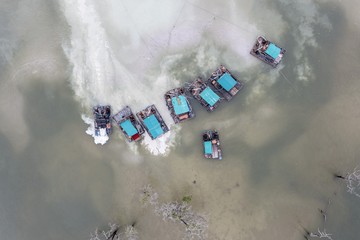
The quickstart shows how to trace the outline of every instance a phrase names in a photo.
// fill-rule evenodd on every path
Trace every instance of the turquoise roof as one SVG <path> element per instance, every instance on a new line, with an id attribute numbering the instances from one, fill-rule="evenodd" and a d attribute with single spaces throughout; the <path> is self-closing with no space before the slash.
<path id="1" fill-rule="evenodd" d="M 175 114 L 178 115 L 185 113 L 190 111 L 188 104 L 185 97 L 181 95 L 180 96 L 174 97 L 172 97 L 172 105 L 174 106 Z"/>
<path id="2" fill-rule="evenodd" d="M 206 141 L 205 140 L 204 145 L 205 154 L 212 154 L 212 145 L 211 141 Z"/>
<path id="3" fill-rule="evenodd" d="M 234 79 L 229 73 L 226 73 L 222 75 L 217 81 L 226 91 L 230 91 L 236 84 L 236 81 Z"/>
<path id="4" fill-rule="evenodd" d="M 125 121 L 121 123 L 120 122 L 120 126 L 123 128 L 126 133 L 126 134 L 130 136 L 130 137 L 136 134 L 137 133 L 138 133 L 137 129 L 135 128 L 129 119 Z"/>
<path id="5" fill-rule="evenodd" d="M 271 56 L 271 57 L 275 59 L 277 58 L 281 51 L 281 49 L 272 43 L 271 42 L 265 52 L 267 54 Z"/>
<path id="6" fill-rule="evenodd" d="M 153 138 L 156 138 L 164 133 L 159 122 L 155 116 L 154 114 L 153 114 L 148 117 L 144 119 L 144 123 L 149 131 Z"/>
<path id="7" fill-rule="evenodd" d="M 213 106 L 220 98 L 210 87 L 206 87 L 200 94 L 201 97 L 211 106 Z"/>

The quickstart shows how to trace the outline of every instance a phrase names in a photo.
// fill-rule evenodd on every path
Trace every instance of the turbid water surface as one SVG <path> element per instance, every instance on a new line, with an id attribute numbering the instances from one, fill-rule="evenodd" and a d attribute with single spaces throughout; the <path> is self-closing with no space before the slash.
<path id="1" fill-rule="evenodd" d="M 2 0 L 0 10 L 0 239 L 89 239 L 90 233 L 112 221 L 124 225 L 135 223 L 141 239 L 182 239 L 182 225 L 164 222 L 149 209 L 142 208 L 139 200 L 139 188 L 150 183 L 159 194 L 161 201 L 179 200 L 185 195 L 192 195 L 193 209 L 209 216 L 208 239 L 240 239 L 303 240 L 304 229 L 315 232 L 323 223 L 319 209 L 324 209 L 331 199 L 327 214 L 326 229 L 334 239 L 359 240 L 360 199 L 346 192 L 344 183 L 333 178 L 334 173 L 345 174 L 359 164 L 360 150 L 359 106 L 360 20 L 355 1 L 264 1 L 220 1 L 216 0 L 148 1 L 41 0 L 23 1 Z M 237 78 L 245 83 L 245 88 L 230 102 L 223 102 L 215 112 L 209 114 L 195 101 L 191 101 L 196 113 L 196 119 L 174 126 L 163 100 L 164 92 L 201 76 L 206 79 L 221 63 L 227 66 Z M 128 104 L 135 112 L 151 104 L 156 104 L 172 131 L 154 142 L 148 137 L 140 144 L 128 144 L 117 127 L 106 145 L 96 145 L 93 138 L 85 133 L 89 126 L 82 120 L 91 117 L 91 107 L 97 104 L 111 104 L 115 112 Z M 283 63 L 275 70 L 248 54 L 258 34 L 264 35 L 287 50 Z M 223 151 L 223 161 L 207 160 L 202 157 L 201 132 L 215 127 L 220 134 Z"/>

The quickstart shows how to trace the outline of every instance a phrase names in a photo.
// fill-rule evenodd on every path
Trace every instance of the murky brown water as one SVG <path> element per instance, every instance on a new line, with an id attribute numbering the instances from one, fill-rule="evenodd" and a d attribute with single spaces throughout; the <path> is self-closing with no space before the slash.
<path id="1" fill-rule="evenodd" d="M 358 47 L 360 19 L 352 1 L 314 2 L 261 1 L 231 2 L 193 0 L 170 3 L 163 1 L 110 1 L 106 3 L 91 1 L 3 1 L 0 7 L 0 112 L 0 229 L 1 239 L 89 239 L 89 233 L 113 220 L 123 225 L 135 223 L 142 239 L 182 239 L 181 226 L 164 222 L 149 209 L 143 209 L 138 201 L 139 187 L 150 183 L 158 192 L 162 201 L 179 200 L 185 195 L 193 195 L 193 209 L 209 214 L 209 239 L 303 239 L 303 227 L 313 232 L 323 225 L 318 209 L 325 207 L 331 198 L 325 229 L 336 239 L 357 240 L 359 235 L 360 200 L 347 193 L 344 184 L 333 179 L 333 172 L 345 173 L 359 164 L 360 148 L 358 76 L 360 59 Z M 246 87 L 232 102 L 222 104 L 214 113 L 206 113 L 196 101 L 192 102 L 197 115 L 195 119 L 172 129 L 171 133 L 156 142 L 149 141 L 137 146 L 127 144 L 117 128 L 106 145 L 95 145 L 92 138 L 84 133 L 87 127 L 80 116 L 88 113 L 92 104 L 110 103 L 116 111 L 128 104 L 136 111 L 152 103 L 156 104 L 169 124 L 170 119 L 162 99 L 164 91 L 200 76 L 207 77 L 219 64 L 224 64 L 240 79 L 246 82 Z M 283 64 L 277 69 L 272 69 L 250 56 L 248 52 L 258 34 L 263 34 L 287 50 Z M 201 131 L 215 127 L 220 133 L 224 156 L 223 161 L 209 161 L 202 158 Z"/>

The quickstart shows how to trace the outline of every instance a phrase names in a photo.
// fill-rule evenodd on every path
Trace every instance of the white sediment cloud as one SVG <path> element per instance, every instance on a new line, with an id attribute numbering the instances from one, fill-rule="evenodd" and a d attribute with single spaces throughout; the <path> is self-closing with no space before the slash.
<path id="1" fill-rule="evenodd" d="M 256 5 L 255 1 L 240 5 L 234 1 L 224 6 L 214 0 L 208 4 L 204 1 L 180 1 L 176 3 L 165 1 L 117 1 L 99 2 L 92 0 L 67 0 L 59 2 L 71 31 L 70 40 L 64 44 L 64 50 L 72 66 L 71 83 L 77 97 L 88 110 L 95 104 L 111 104 L 115 112 L 128 105 L 136 112 L 151 104 L 155 104 L 168 125 L 173 124 L 163 100 L 163 92 L 180 85 L 183 79 L 176 79 L 173 75 L 181 75 L 182 68 L 176 68 L 176 64 L 189 57 L 188 53 L 195 53 L 196 61 L 187 63 L 196 65 L 203 72 L 193 74 L 197 76 L 220 64 L 226 64 L 230 68 L 243 70 L 256 66 L 257 60 L 248 54 L 257 36 L 263 32 L 273 34 L 275 41 L 280 38 L 289 25 L 301 24 L 296 30 L 290 30 L 292 34 L 297 34 L 295 55 L 299 63 L 295 70 L 300 80 L 308 80 L 313 74 L 304 50 L 306 46 L 317 46 L 314 30 L 315 24 L 321 24 L 326 27 L 330 26 L 326 16 L 320 15 L 316 4 L 308 0 L 303 3 L 281 3 L 293 5 L 287 13 L 294 22 L 286 23 L 277 9 L 269 9 L 272 17 L 271 23 L 251 22 L 251 15 Z M 164 155 L 170 148 L 175 133 L 170 133 L 151 143 L 146 138 L 144 142 L 151 153 Z M 272 79 L 262 81 L 264 76 L 257 77 L 252 96 L 260 95 L 280 77 L 279 69 L 265 76 Z M 263 29 L 266 25 L 270 29 Z M 228 59 L 226 63 L 220 61 Z"/>
<path id="2" fill-rule="evenodd" d="M 99 104 L 111 104 L 115 112 L 128 105 L 131 106 L 135 112 L 140 110 L 148 105 L 155 103 L 160 112 L 165 113 L 165 105 L 163 102 L 163 94 L 166 88 L 172 85 L 166 83 L 170 80 L 165 76 L 160 75 L 154 76 L 149 80 L 149 76 L 142 75 L 137 72 L 130 72 L 120 61 L 109 45 L 108 35 L 100 20 L 93 1 L 77 0 L 79 1 L 66 1 L 62 2 L 62 7 L 66 18 L 71 30 L 71 34 L 70 41 L 64 44 L 64 50 L 72 66 L 72 72 L 71 83 L 76 95 L 86 108 Z M 160 139 L 148 145 L 145 139 L 145 144 L 153 154 L 165 154 L 169 146 L 170 138 L 170 134 L 166 134 Z M 99 142 L 99 139 L 95 139 L 96 143 L 104 143 L 105 139 Z M 169 121 L 163 113 L 164 119 Z M 124 57 L 121 53 L 120 60 Z"/>
<path id="3" fill-rule="evenodd" d="M 290 32 L 293 36 L 296 42 L 295 48 L 291 50 L 294 52 L 296 59 L 298 63 L 295 69 L 295 71 L 298 77 L 298 80 L 304 81 L 308 81 L 314 78 L 313 74 L 313 70 L 309 62 L 309 59 L 307 55 L 305 50 L 307 47 L 311 47 L 316 48 L 319 44 L 316 38 L 316 34 L 315 29 L 316 26 L 321 26 L 329 30 L 332 28 L 331 24 L 327 16 L 320 13 L 319 8 L 316 2 L 309 0 L 305 0 L 300 2 L 292 1 L 280 0 L 280 2 L 286 6 L 286 11 L 283 11 L 286 16 L 286 20 L 290 21 L 289 26 L 296 26 L 296 28 L 291 28 Z"/>

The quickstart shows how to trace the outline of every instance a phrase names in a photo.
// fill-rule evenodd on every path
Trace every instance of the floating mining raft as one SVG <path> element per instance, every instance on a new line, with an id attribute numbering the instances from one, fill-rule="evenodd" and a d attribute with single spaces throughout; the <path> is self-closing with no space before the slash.
<path id="1" fill-rule="evenodd" d="M 217 131 L 215 130 L 209 130 L 205 132 L 204 132 L 202 138 L 203 136 L 204 154 L 205 158 L 217 159 L 222 160 L 222 152 L 220 146 L 219 135 Z"/>
<path id="2" fill-rule="evenodd" d="M 122 131 L 129 142 L 136 141 L 134 142 L 141 140 L 145 131 L 143 127 L 132 112 L 130 108 L 130 107 L 127 106 L 124 108 L 112 117 L 119 127 L 121 131 Z"/>
<path id="3" fill-rule="evenodd" d="M 200 102 L 200 104 L 206 108 L 207 110 L 211 112 L 215 110 L 218 106 L 221 100 L 221 97 L 216 93 L 200 78 L 198 78 L 193 82 L 189 84 L 188 89 L 189 93 L 196 99 Z"/>
<path id="4" fill-rule="evenodd" d="M 229 101 L 243 88 L 243 83 L 239 81 L 232 75 L 228 69 L 221 65 L 217 70 L 213 72 L 208 80 L 208 83 L 212 85 L 217 91 L 221 93 L 226 100 Z"/>
<path id="5" fill-rule="evenodd" d="M 96 106 L 93 108 L 94 122 L 95 132 L 95 136 L 108 136 L 110 135 L 112 131 L 111 117 L 111 107 L 108 105 L 104 106 Z"/>
<path id="6" fill-rule="evenodd" d="M 168 91 L 164 94 L 165 102 L 170 112 L 172 118 L 176 124 L 194 118 L 195 114 L 188 98 L 195 98 L 204 107 L 210 112 L 213 112 L 224 98 L 229 101 L 244 87 L 244 83 L 236 79 L 225 66 L 222 65 L 213 72 L 206 82 L 199 78 L 183 87 L 175 88 Z M 143 138 L 145 129 L 153 140 L 165 134 L 169 129 L 155 106 L 151 105 L 136 114 L 136 118 L 128 105 L 123 109 L 112 117 L 129 142 L 138 141 Z M 250 52 L 250 54 L 275 68 L 281 62 L 286 50 L 269 41 L 264 36 L 259 36 Z M 95 136 L 106 136 L 110 135 L 112 131 L 111 118 L 111 110 L 109 105 L 104 106 L 97 106 L 93 108 L 93 112 L 95 120 Z M 216 130 L 209 130 L 203 133 L 204 157 L 209 158 L 222 159 L 222 152 L 220 146 L 219 135 Z"/>
<path id="7" fill-rule="evenodd" d="M 268 64 L 275 68 L 281 61 L 286 50 L 277 46 L 277 45 L 269 41 L 264 37 L 263 36 L 259 36 L 256 41 L 250 53 L 252 55 L 263 61 Z"/>
<path id="8" fill-rule="evenodd" d="M 164 96 L 166 104 L 170 112 L 170 114 L 176 124 L 187 120 L 195 117 L 195 114 L 187 98 L 185 93 L 185 89 L 181 87 L 182 88 L 177 88 L 167 91 Z"/>
<path id="9" fill-rule="evenodd" d="M 136 114 L 136 115 L 152 139 L 156 139 L 164 134 L 169 131 L 169 130 L 166 124 L 158 111 L 155 106 L 156 105 L 151 105 Z"/>

